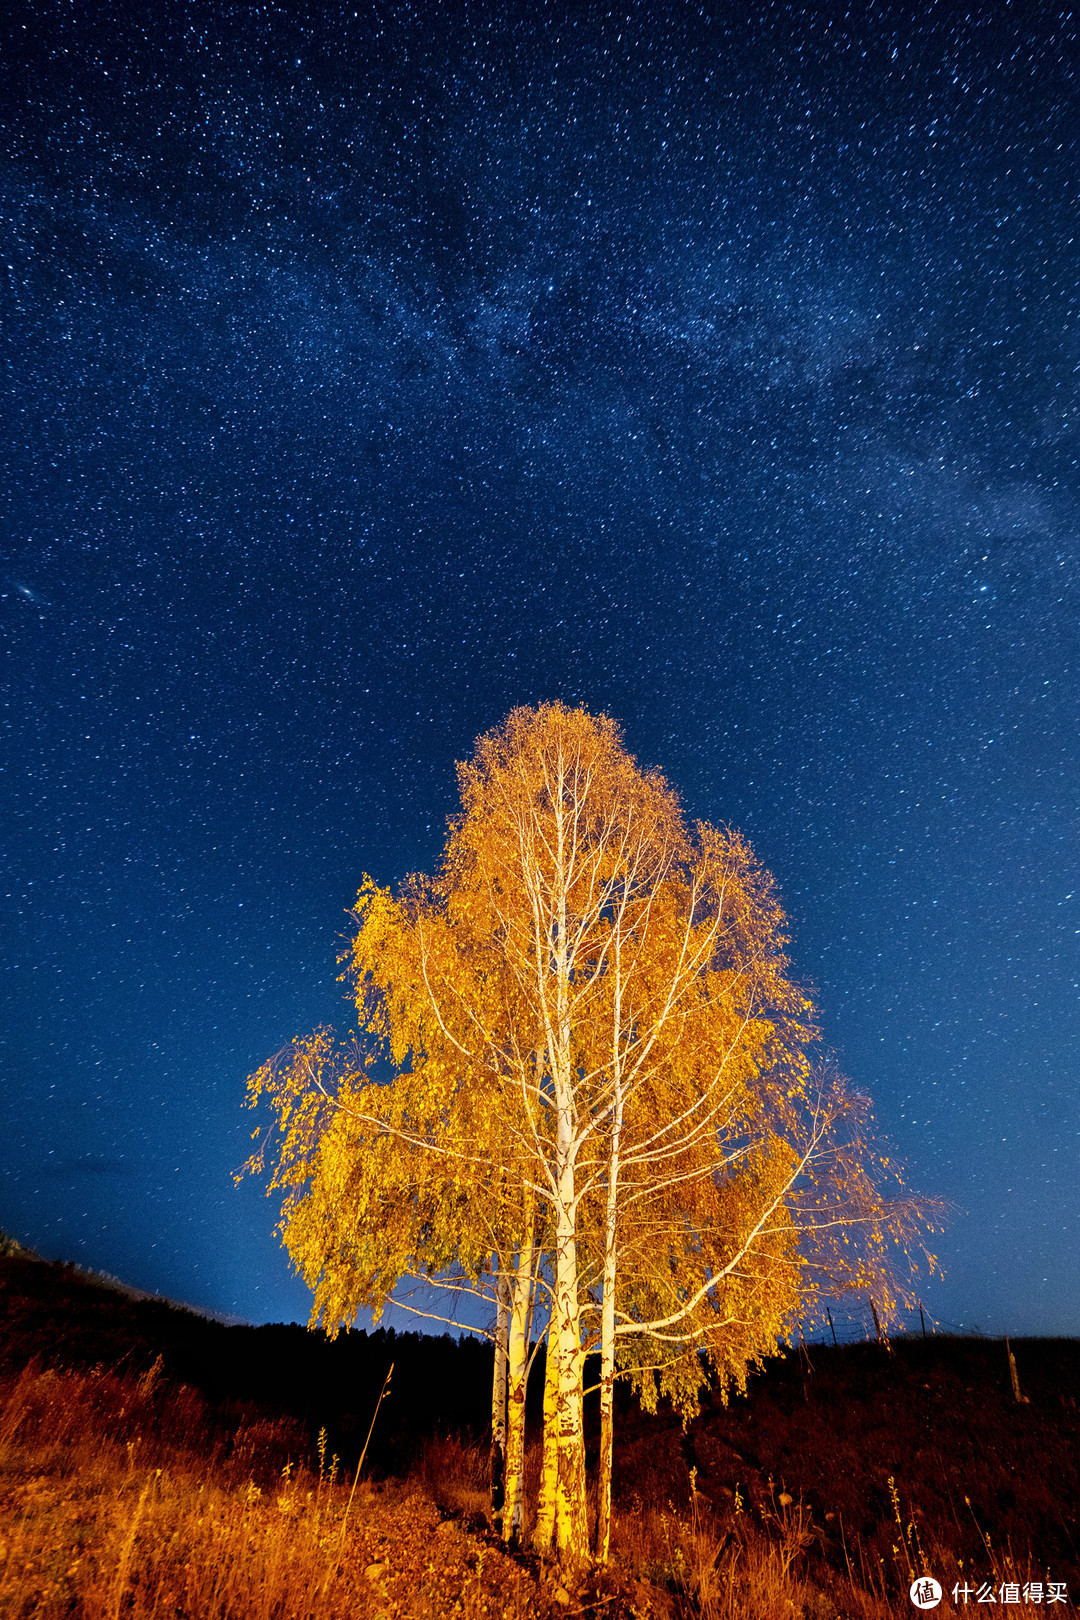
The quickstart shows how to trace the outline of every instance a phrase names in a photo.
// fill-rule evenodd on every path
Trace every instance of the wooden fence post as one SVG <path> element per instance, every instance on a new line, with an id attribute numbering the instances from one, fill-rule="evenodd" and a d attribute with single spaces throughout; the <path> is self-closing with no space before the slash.
<path id="1" fill-rule="evenodd" d="M 1009 1367 L 1012 1389 L 1015 1401 L 1019 1404 L 1030 1404 L 1029 1399 L 1021 1393 L 1015 1359 L 1007 1336 L 1005 1342 Z"/>

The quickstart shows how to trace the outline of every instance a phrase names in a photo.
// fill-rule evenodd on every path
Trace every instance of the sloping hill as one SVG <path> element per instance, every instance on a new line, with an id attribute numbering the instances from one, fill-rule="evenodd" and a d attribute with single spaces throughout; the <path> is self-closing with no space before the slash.
<path id="1" fill-rule="evenodd" d="M 1080 1341 L 1020 1340 L 1012 1342 L 1024 1402 L 1014 1399 L 1005 1345 L 1001 1341 L 933 1337 L 893 1340 L 891 1353 L 872 1343 L 794 1353 L 751 1380 L 747 1398 L 711 1404 L 684 1436 L 675 1424 L 643 1419 L 627 1406 L 617 1458 L 618 1488 L 625 1506 L 661 1498 L 689 1504 L 691 1467 L 702 1499 L 723 1514 L 730 1513 L 738 1490 L 746 1511 L 768 1521 L 792 1518 L 800 1503 L 814 1559 L 841 1569 L 849 1556 L 867 1567 L 920 1565 L 918 1546 L 950 1589 L 962 1569 L 1002 1582 L 1008 1558 L 1017 1569 L 1067 1583 L 1072 1599 L 1080 1599 Z M 793 1499 L 781 1509 L 781 1493 Z"/>
<path id="2" fill-rule="evenodd" d="M 100 1365 L 141 1374 L 160 1356 L 168 1379 L 196 1389 L 211 1403 L 252 1403 L 269 1413 L 302 1419 L 312 1434 L 325 1427 L 344 1458 L 363 1442 L 375 1400 L 391 1363 L 395 1366 L 387 1423 L 372 1440 L 371 1463 L 378 1472 L 407 1464 L 420 1439 L 440 1428 L 481 1432 L 490 1421 L 491 1353 L 479 1340 L 386 1331 L 342 1333 L 335 1341 L 296 1325 L 230 1326 L 164 1300 L 149 1298 L 71 1266 L 22 1255 L 0 1257 L 0 1370 L 16 1370 L 36 1356 L 50 1365 L 84 1370 Z"/>
<path id="3" fill-rule="evenodd" d="M 752 1377 L 746 1397 L 708 1405 L 687 1431 L 665 1413 L 649 1418 L 622 1392 L 616 1454 L 615 1572 L 599 1589 L 574 1595 L 577 1612 L 665 1614 L 673 1604 L 711 1620 L 800 1615 L 809 1620 L 907 1615 L 910 1577 L 929 1569 L 947 1590 L 938 1615 L 966 1612 L 984 1588 L 1005 1603 L 1065 1591 L 1070 1608 L 1080 1596 L 1080 1342 L 1029 1340 L 1013 1343 L 1023 1401 L 1016 1401 L 1002 1342 L 939 1337 L 795 1352 Z M 377 1491 L 365 1485 L 362 1552 L 378 1564 L 395 1545 L 395 1577 L 375 1575 L 384 1615 L 499 1613 L 483 1570 L 494 1571 L 523 1614 L 548 1612 L 555 1589 L 528 1560 L 509 1561 L 483 1527 L 491 1352 L 476 1341 L 392 1333 L 344 1334 L 334 1343 L 298 1327 L 235 1327 L 117 1287 L 68 1267 L 21 1255 L 0 1259 L 0 1379 L 12 1400 L 20 1370 L 32 1362 L 39 1416 L 23 1432 L 17 1478 L 53 1480 L 41 1497 L 44 1542 L 68 1510 L 73 1452 L 58 1450 L 48 1380 L 62 1371 L 65 1411 L 83 1405 L 98 1428 L 71 1432 L 97 1458 L 153 1434 L 158 1468 L 221 1491 L 223 1522 L 244 1546 L 245 1481 L 264 1494 L 261 1554 L 273 1562 L 279 1526 L 266 1496 L 287 1466 L 294 1485 L 275 1489 L 310 1545 L 296 1580 L 339 1582 L 343 1613 L 367 1614 L 369 1590 L 325 1563 L 326 1537 L 345 1521 L 341 1485 L 319 1477 L 315 1438 L 325 1429 L 322 1473 L 337 1456 L 337 1480 L 356 1463 L 388 1367 L 395 1363 L 391 1394 L 380 1413 L 364 1473 L 386 1481 Z M 424 1551 L 445 1513 L 460 1522 L 453 1567 Z M 180 1487 L 162 1521 L 175 1536 L 194 1510 Z M 120 1451 L 101 1489 L 128 1500 Z M 439 1604 L 424 1608 L 429 1587 Z"/>

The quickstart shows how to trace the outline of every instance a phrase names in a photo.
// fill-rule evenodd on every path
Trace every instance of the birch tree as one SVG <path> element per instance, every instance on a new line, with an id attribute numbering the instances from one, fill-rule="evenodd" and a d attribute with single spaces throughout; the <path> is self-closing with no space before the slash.
<path id="1" fill-rule="evenodd" d="M 709 1366 L 724 1388 L 777 1346 L 822 1285 L 869 1278 L 888 1296 L 888 1242 L 906 1231 L 909 1207 L 882 1197 L 851 1101 L 837 1085 L 822 1092 L 810 1061 L 817 1035 L 813 1004 L 790 976 L 784 918 L 771 882 L 739 834 L 702 824 L 690 829 L 662 776 L 637 768 L 610 719 L 554 704 L 514 711 L 459 770 L 461 804 L 435 875 L 409 878 L 396 897 L 367 879 L 358 900 L 350 964 L 365 1037 L 378 1043 L 399 1077 L 388 1087 L 354 1075 L 316 1129 L 311 1101 L 286 1120 L 283 1161 L 308 1189 L 286 1209 L 285 1240 L 314 1287 L 323 1320 L 389 1299 L 402 1274 L 504 1297 L 497 1333 L 507 1355 L 506 1535 L 520 1532 L 525 1388 L 534 1315 L 547 1315 L 543 1490 L 535 1535 L 572 1575 L 590 1562 L 583 1418 L 583 1358 L 592 1347 L 601 1352 L 601 1456 L 596 1558 L 608 1556 L 615 1377 L 631 1376 L 648 1402 L 663 1393 L 689 1412 Z"/>

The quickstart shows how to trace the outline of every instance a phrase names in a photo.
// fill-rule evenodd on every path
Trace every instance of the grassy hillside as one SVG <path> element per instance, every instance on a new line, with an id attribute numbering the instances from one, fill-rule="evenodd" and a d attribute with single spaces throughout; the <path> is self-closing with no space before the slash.
<path id="1" fill-rule="evenodd" d="M 372 1462 L 379 1473 L 404 1462 L 418 1441 L 438 1428 L 482 1430 L 490 1413 L 491 1355 L 478 1340 L 386 1332 L 341 1334 L 334 1342 L 296 1325 L 229 1326 L 161 1300 L 141 1297 L 68 1266 L 19 1255 L 0 1259 L 0 1371 L 18 1369 L 34 1356 L 77 1370 L 101 1366 L 139 1371 L 161 1356 L 166 1377 L 198 1390 L 210 1403 L 249 1402 L 271 1413 L 299 1418 L 313 1435 L 321 1426 L 332 1432 L 343 1456 L 355 1455 L 366 1434 L 373 1401 L 392 1362 L 396 1367 L 389 1422 L 373 1440 Z"/>
<path id="2" fill-rule="evenodd" d="M 286 1620 L 453 1615 L 472 1620 L 527 1620 L 565 1611 L 550 1575 L 506 1554 L 492 1537 L 473 1532 L 486 1504 L 487 1447 L 456 1435 L 437 1435 L 439 1424 L 476 1422 L 484 1355 L 477 1344 L 389 1334 L 347 1334 L 334 1345 L 299 1328 L 228 1327 L 162 1301 L 140 1298 L 69 1267 L 18 1256 L 0 1259 L 0 1615 L 5 1620 L 121 1620 Z M 354 1466 L 391 1360 L 396 1370 L 361 1478 L 354 1488 Z"/>
<path id="3" fill-rule="evenodd" d="M 696 1469 L 697 1513 L 721 1527 L 748 1516 L 801 1549 L 799 1566 L 813 1583 L 832 1591 L 841 1572 L 869 1591 L 894 1598 L 906 1591 L 909 1574 L 928 1568 L 947 1589 L 965 1582 L 1064 1581 L 1074 1603 L 1080 1593 L 1080 1342 L 1026 1339 L 1012 1343 L 1024 1403 L 1013 1396 L 1005 1345 L 1000 1341 L 934 1337 L 894 1341 L 891 1352 L 870 1344 L 794 1353 L 751 1381 L 748 1398 L 709 1407 L 687 1433 L 627 1412 L 622 1425 L 618 1487 L 624 1508 L 648 1510 L 659 1498 L 685 1513 L 693 1502 L 689 1470 Z"/>
<path id="4" fill-rule="evenodd" d="M 1080 1590 L 1077 1526 L 1080 1521 L 1080 1345 L 1073 1341 L 1021 1341 L 1013 1344 L 1024 1403 L 1016 1403 L 1001 1342 L 939 1338 L 796 1353 L 753 1378 L 747 1398 L 709 1406 L 690 1430 L 621 1402 L 613 1569 L 606 1579 L 570 1594 L 532 1560 L 506 1555 L 484 1520 L 490 1354 L 477 1342 L 394 1334 L 346 1334 L 333 1344 L 298 1327 L 229 1327 L 164 1303 L 132 1296 L 70 1268 L 18 1256 L 0 1259 L 0 1525 L 0 1617 L 188 1617 L 386 1616 L 520 1617 L 560 1612 L 630 1615 L 881 1620 L 915 1613 L 906 1595 L 911 1576 L 929 1569 L 947 1589 L 938 1614 L 975 1611 L 983 1583 L 1030 1613 L 1035 1583 L 1065 1585 L 1071 1609 Z M 348 1483 L 390 1361 L 396 1371 L 351 1508 Z M 967 1605 L 950 1597 L 955 1582 L 971 1587 Z"/>

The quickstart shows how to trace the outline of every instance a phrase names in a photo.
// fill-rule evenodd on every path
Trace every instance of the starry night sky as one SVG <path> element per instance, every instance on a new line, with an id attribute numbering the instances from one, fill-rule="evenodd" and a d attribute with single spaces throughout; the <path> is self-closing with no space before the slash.
<path id="1" fill-rule="evenodd" d="M 336 960 L 363 872 L 385 883 L 434 864 L 455 799 L 454 762 L 513 705 L 557 697 L 617 716 L 638 759 L 664 769 L 692 815 L 738 824 L 781 884 L 798 972 L 817 989 L 827 1046 L 874 1106 L 915 1187 L 955 1205 L 926 1305 L 942 1321 L 989 1332 L 1080 1332 L 1080 877 L 1077 873 L 1080 374 L 1077 35 L 1067 8 L 991 0 L 975 6 L 637 4 L 299 5 L 37 4 L 3 23 L 3 504 L 0 621 L 4 650 L 0 1226 L 33 1246 L 193 1304 L 254 1320 L 307 1318 L 308 1293 L 289 1273 L 261 1187 L 230 1180 L 250 1149 L 245 1076 L 288 1038 L 324 1020 L 350 1027 Z"/>

